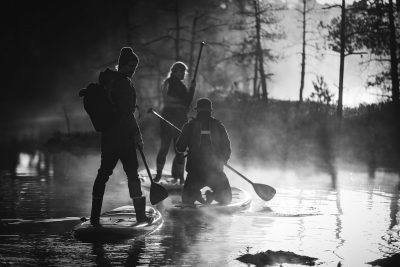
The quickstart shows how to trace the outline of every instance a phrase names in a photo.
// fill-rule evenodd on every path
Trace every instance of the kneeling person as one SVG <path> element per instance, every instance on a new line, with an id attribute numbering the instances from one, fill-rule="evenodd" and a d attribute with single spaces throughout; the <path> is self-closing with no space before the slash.
<path id="1" fill-rule="evenodd" d="M 227 133 L 222 123 L 211 116 L 212 110 L 212 104 L 210 100 L 206 98 L 198 99 L 196 107 L 197 116 L 189 122 L 184 125 L 182 132 L 177 141 L 176 146 L 177 151 L 183 153 L 188 147 L 188 156 L 186 170 L 188 173 L 184 186 L 182 196 L 182 202 L 189 205 L 193 204 L 196 200 L 203 204 L 209 204 L 214 200 L 221 204 L 229 204 L 232 199 L 232 194 L 229 182 L 223 170 L 224 164 L 229 160 L 231 152 L 230 141 Z M 200 190 L 207 186 L 213 191 L 206 191 L 206 199 L 203 198 Z"/>

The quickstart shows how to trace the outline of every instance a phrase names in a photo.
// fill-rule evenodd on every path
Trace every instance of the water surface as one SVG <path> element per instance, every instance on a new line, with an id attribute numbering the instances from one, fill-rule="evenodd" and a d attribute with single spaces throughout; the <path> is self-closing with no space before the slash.
<path id="1" fill-rule="evenodd" d="M 84 155 L 65 153 L 47 153 L 36 151 L 32 153 L 19 153 L 15 169 L 1 171 L 0 208 L 1 227 L 0 234 L 0 265 L 21 266 L 119 266 L 248 266 L 235 259 L 247 251 L 254 253 L 269 250 L 282 250 L 317 258 L 320 266 L 336 266 L 339 261 L 345 266 L 370 266 L 365 263 L 400 252 L 399 218 L 400 179 L 398 173 L 385 170 L 376 170 L 372 177 L 370 171 L 351 171 L 339 168 L 335 177 L 323 172 L 308 171 L 260 169 L 249 168 L 239 169 L 255 182 L 268 184 L 277 188 L 277 195 L 269 202 L 260 201 L 250 185 L 226 169 L 232 185 L 238 186 L 251 193 L 253 200 L 250 209 L 240 213 L 224 216 L 187 217 L 169 213 L 170 199 L 163 204 L 164 225 L 150 235 L 108 244 L 85 243 L 74 239 L 71 231 L 80 217 L 89 215 L 93 179 L 98 167 L 99 159 L 98 154 Z M 130 203 L 126 179 L 122 168 L 119 164 L 106 187 L 103 212 Z"/>

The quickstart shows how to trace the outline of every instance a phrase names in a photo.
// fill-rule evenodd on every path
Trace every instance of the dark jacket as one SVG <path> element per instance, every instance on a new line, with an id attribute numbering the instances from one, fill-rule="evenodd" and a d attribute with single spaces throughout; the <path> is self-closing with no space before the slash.
<path id="1" fill-rule="evenodd" d="M 187 89 L 183 82 L 174 76 L 170 76 L 172 77 L 167 78 L 163 84 L 162 92 L 163 94 L 164 108 L 188 108 L 192 101 L 194 94 L 194 88 Z"/>
<path id="2" fill-rule="evenodd" d="M 114 150 L 128 147 L 133 144 L 135 140 L 142 140 L 141 132 L 133 113 L 134 113 L 136 104 L 136 92 L 129 78 L 116 71 L 107 69 L 99 74 L 99 83 L 105 85 L 108 91 L 111 101 L 115 108 L 117 116 L 115 123 L 110 129 L 102 133 L 102 138 L 101 142 L 102 146 L 102 150 Z"/>
<path id="3" fill-rule="evenodd" d="M 213 117 L 207 116 L 203 117 L 198 115 L 195 119 L 193 119 L 184 125 L 182 132 L 177 141 L 176 146 L 177 150 L 183 153 L 189 147 L 188 158 L 186 169 L 188 172 L 206 168 L 222 170 L 224 164 L 229 160 L 231 153 L 230 141 L 225 128 L 221 122 Z"/>

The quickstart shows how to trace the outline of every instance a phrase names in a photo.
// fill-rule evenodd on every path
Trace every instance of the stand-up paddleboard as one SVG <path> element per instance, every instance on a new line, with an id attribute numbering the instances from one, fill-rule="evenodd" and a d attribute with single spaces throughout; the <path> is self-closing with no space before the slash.
<path id="1" fill-rule="evenodd" d="M 146 205 L 146 215 L 154 220 L 150 223 L 145 222 L 139 223 L 136 220 L 136 214 L 133 206 L 126 205 L 101 214 L 100 219 L 100 226 L 92 226 L 89 220 L 82 219 L 82 222 L 74 228 L 74 235 L 77 239 L 84 240 L 93 240 L 95 241 L 100 240 L 104 241 L 135 237 L 148 234 L 157 229 L 163 222 L 162 216 L 160 212 L 152 207 Z"/>
<path id="2" fill-rule="evenodd" d="M 169 173 L 164 171 L 163 170 L 162 177 L 159 182 L 156 182 L 161 185 L 169 192 L 177 191 L 178 192 L 182 190 L 183 186 L 179 182 L 179 181 L 172 177 L 173 176 Z M 147 189 L 149 189 L 151 185 L 151 183 L 146 170 L 144 169 L 138 173 L 142 186 Z M 157 173 L 154 169 L 150 169 L 150 173 L 151 173 L 153 179 L 154 179 Z"/>
<path id="3" fill-rule="evenodd" d="M 244 210 L 250 207 L 251 201 L 251 196 L 246 191 L 236 187 L 232 187 L 232 199 L 231 203 L 227 205 L 223 205 L 219 204 L 214 200 L 211 204 L 205 205 L 207 204 L 201 204 L 197 202 L 193 205 L 185 205 L 180 202 L 179 203 L 175 203 L 173 207 L 171 208 L 171 212 L 200 212 L 198 213 L 206 212 L 217 213 L 215 214 L 224 213 L 232 213 Z"/>

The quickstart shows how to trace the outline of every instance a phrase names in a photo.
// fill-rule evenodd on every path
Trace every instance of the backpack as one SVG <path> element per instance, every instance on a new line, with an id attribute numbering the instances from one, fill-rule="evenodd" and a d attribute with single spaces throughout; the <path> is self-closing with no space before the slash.
<path id="1" fill-rule="evenodd" d="M 83 105 L 85 110 L 88 114 L 94 127 L 97 132 L 103 132 L 108 129 L 113 125 L 117 118 L 115 108 L 110 98 L 109 93 L 107 89 L 104 85 L 97 83 L 91 83 L 85 88 L 80 90 L 79 95 L 81 97 L 83 97 Z"/>

